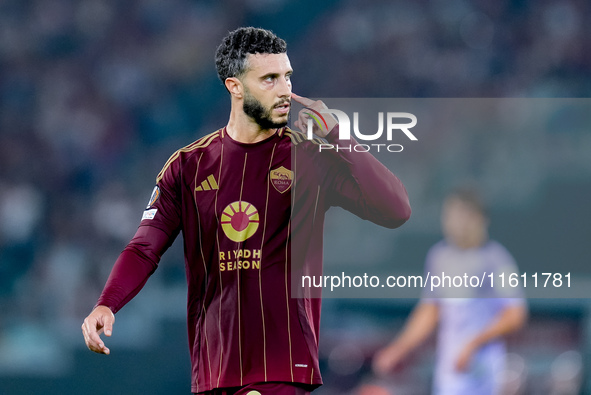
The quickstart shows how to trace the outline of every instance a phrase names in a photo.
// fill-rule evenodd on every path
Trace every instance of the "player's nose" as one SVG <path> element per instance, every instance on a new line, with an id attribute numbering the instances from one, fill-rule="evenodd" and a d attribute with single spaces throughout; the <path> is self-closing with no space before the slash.
<path id="1" fill-rule="evenodd" d="M 286 97 L 290 98 L 291 96 L 292 89 L 292 85 L 290 80 L 286 78 L 281 78 L 278 83 L 277 88 L 278 86 L 278 90 L 277 93 L 279 97 Z"/>

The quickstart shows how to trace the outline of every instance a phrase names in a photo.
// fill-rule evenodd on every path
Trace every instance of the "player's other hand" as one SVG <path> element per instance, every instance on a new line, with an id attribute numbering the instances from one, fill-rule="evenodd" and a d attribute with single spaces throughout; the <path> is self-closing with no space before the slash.
<path id="1" fill-rule="evenodd" d="M 477 349 L 472 343 L 467 343 L 459 354 L 455 364 L 455 367 L 458 372 L 463 372 L 467 371 L 473 358 L 473 355 L 476 353 Z"/>
<path id="2" fill-rule="evenodd" d="M 110 354 L 110 350 L 105 345 L 100 336 L 104 332 L 106 336 L 110 337 L 112 335 L 113 325 L 115 320 L 115 316 L 109 308 L 105 306 L 97 306 L 84 321 L 82 325 L 82 331 L 86 345 L 92 351 L 102 354 Z"/>
<path id="3" fill-rule="evenodd" d="M 298 118 L 294 123 L 295 126 L 300 129 L 303 133 L 307 133 L 307 129 L 308 119 L 313 119 L 314 117 L 320 121 L 320 127 L 317 122 L 312 122 L 314 134 L 321 137 L 325 137 L 337 124 L 336 118 L 329 114 L 320 114 L 320 111 L 328 109 L 328 108 L 322 100 L 315 101 L 305 97 L 300 96 L 292 92 L 292 99 L 306 107 L 299 111 Z"/>
<path id="4" fill-rule="evenodd" d="M 401 363 L 404 358 L 405 354 L 402 349 L 403 348 L 393 345 L 378 351 L 374 357 L 372 362 L 372 366 L 373 370 L 376 375 L 383 376 L 387 375 L 397 368 L 401 367 Z"/>

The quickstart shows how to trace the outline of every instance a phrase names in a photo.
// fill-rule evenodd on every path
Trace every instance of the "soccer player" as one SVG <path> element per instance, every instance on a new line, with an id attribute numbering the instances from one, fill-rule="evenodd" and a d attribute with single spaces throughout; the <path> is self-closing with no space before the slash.
<path id="1" fill-rule="evenodd" d="M 322 262 L 322 232 L 325 212 L 332 206 L 340 206 L 364 218 L 390 228 L 401 226 L 411 215 L 406 191 L 400 180 L 369 153 L 343 152 L 318 153 L 318 141 L 306 139 L 305 135 L 287 128 L 292 99 L 315 111 L 327 109 L 321 101 L 313 101 L 292 93 L 292 70 L 284 41 L 269 31 L 250 27 L 237 29 L 224 38 L 216 53 L 217 72 L 231 98 L 231 112 L 226 126 L 175 152 L 157 176 L 156 186 L 134 237 L 118 258 L 95 308 L 84 321 L 82 328 L 87 348 L 98 353 L 110 354 L 99 334 L 112 335 L 115 314 L 136 295 L 156 268 L 161 256 L 182 230 L 188 287 L 187 318 L 192 374 L 192 392 L 211 395 L 242 394 L 284 395 L 307 394 L 322 383 L 318 363 L 318 336 L 321 300 L 302 292 L 292 295 L 290 275 L 320 271 Z M 336 120 L 327 117 L 326 130 L 317 128 L 317 134 L 336 144 L 338 132 Z M 303 129 L 306 115 L 302 113 L 295 124 Z"/>
<path id="2" fill-rule="evenodd" d="M 401 333 L 386 347 L 377 353 L 373 362 L 374 371 L 383 376 L 396 367 L 438 327 L 436 367 L 432 393 L 439 395 L 465 395 L 472 394 L 487 395 L 500 394 L 506 351 L 502 337 L 521 328 L 526 320 L 527 308 L 518 288 L 503 288 L 493 282 L 485 284 L 481 287 L 466 287 L 441 289 L 425 293 L 420 303 L 416 306 Z M 515 262 L 507 250 L 497 242 L 488 239 L 488 221 L 481 199 L 472 189 L 458 189 L 449 196 L 444 203 L 442 214 L 442 227 L 445 238 L 432 247 L 427 255 L 425 273 L 432 275 L 469 276 L 486 274 L 517 273 Z"/>

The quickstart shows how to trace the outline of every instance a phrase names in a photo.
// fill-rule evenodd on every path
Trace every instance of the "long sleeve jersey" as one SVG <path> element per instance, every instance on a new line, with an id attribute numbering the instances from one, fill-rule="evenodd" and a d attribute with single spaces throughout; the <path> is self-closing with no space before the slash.
<path id="1" fill-rule="evenodd" d="M 318 336 L 321 300 L 312 290 L 297 289 L 297 276 L 322 274 L 323 217 L 330 206 L 340 206 L 365 219 L 390 228 L 401 226 L 410 217 L 410 207 L 406 190 L 398 178 L 368 152 L 319 151 L 320 140 L 307 140 L 303 134 L 284 127 L 265 140 L 250 145 L 234 141 L 223 128 L 173 153 L 157 177 L 157 183 L 136 234 L 115 263 L 98 303 L 107 306 L 115 313 L 137 294 L 157 267 L 160 258 L 179 233 L 183 233 L 186 274 L 188 286 L 187 315 L 188 333 L 192 371 L 192 391 L 196 393 L 217 388 L 242 386 L 254 382 L 296 382 L 317 386 L 322 383 L 318 360 Z M 326 138 L 336 144 L 338 125 Z"/>

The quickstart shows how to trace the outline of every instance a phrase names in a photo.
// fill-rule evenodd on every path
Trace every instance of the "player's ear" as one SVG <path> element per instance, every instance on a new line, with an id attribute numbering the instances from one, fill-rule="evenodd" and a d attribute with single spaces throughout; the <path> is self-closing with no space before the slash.
<path id="1" fill-rule="evenodd" d="M 225 86 L 229 93 L 233 96 L 237 98 L 242 98 L 243 96 L 243 87 L 242 83 L 238 78 L 234 77 L 230 77 L 225 80 Z"/>

